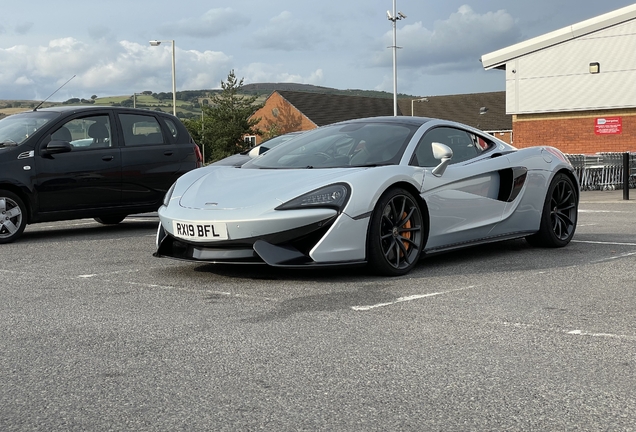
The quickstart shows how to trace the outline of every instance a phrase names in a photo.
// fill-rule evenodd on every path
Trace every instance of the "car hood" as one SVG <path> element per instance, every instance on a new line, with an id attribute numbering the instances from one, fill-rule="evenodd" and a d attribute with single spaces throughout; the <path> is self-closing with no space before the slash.
<path id="1" fill-rule="evenodd" d="M 181 207 L 196 209 L 219 210 L 233 210 L 265 205 L 275 207 L 296 197 L 320 187 L 340 181 L 345 177 L 364 168 L 304 169 L 244 169 L 222 166 L 210 166 L 207 173 L 192 183 L 180 198 L 179 203 Z"/>

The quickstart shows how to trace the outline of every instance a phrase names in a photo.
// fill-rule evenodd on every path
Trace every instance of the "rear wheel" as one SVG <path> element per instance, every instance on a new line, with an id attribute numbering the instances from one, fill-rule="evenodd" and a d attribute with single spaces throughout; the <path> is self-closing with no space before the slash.
<path id="1" fill-rule="evenodd" d="M 97 222 L 102 224 L 109 225 L 113 225 L 118 224 L 124 220 L 126 216 L 127 215 L 113 215 L 109 216 L 105 216 L 99 217 L 94 218 Z"/>
<path id="2" fill-rule="evenodd" d="M 399 188 L 390 190 L 381 197 L 374 210 L 371 219 L 367 242 L 367 253 L 370 266 L 375 272 L 383 275 L 396 276 L 408 273 L 418 262 L 424 242 L 423 218 L 421 210 L 415 198 L 406 190 Z"/>
<path id="3" fill-rule="evenodd" d="M 10 191 L 0 190 L 0 244 L 8 243 L 12 242 L 22 234 L 26 226 L 26 208 L 20 197 Z"/>
<path id="4" fill-rule="evenodd" d="M 532 246 L 549 247 L 562 247 L 568 244 L 573 237 L 576 227 L 578 211 L 578 203 L 577 192 L 571 179 L 566 174 L 557 174 L 552 181 L 548 190 L 542 213 L 540 228 L 536 234 L 526 237 L 526 239 Z"/>

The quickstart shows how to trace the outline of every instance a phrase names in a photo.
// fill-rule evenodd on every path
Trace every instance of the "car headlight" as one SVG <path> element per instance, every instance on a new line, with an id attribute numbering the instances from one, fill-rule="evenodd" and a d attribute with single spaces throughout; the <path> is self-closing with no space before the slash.
<path id="1" fill-rule="evenodd" d="M 307 193 L 291 200 L 277 207 L 276 210 L 283 210 L 322 207 L 333 208 L 339 211 L 343 209 L 350 195 L 350 188 L 347 184 L 341 183 L 326 186 Z"/>
<path id="2" fill-rule="evenodd" d="M 172 184 L 172 185 L 165 195 L 163 200 L 163 204 L 164 206 L 168 206 L 169 203 L 172 195 L 176 186 L 176 182 Z"/>

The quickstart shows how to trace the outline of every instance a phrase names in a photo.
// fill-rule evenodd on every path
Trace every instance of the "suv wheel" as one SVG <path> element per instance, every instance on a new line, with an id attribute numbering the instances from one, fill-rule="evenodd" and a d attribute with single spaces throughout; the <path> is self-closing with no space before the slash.
<path id="1" fill-rule="evenodd" d="M 26 208 L 21 198 L 12 192 L 4 190 L 0 190 L 0 244 L 9 243 L 17 239 L 22 233 L 26 226 Z"/>

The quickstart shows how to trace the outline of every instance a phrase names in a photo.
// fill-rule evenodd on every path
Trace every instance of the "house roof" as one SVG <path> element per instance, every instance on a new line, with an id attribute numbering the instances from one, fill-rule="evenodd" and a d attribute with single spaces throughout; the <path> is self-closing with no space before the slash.
<path id="1" fill-rule="evenodd" d="M 278 93 L 293 106 L 318 126 L 321 126 L 347 120 L 360 118 L 380 116 L 391 116 L 394 114 L 393 105 L 393 99 L 316 93 L 311 92 L 285 91 L 279 90 Z M 400 115 L 399 106 L 398 108 L 398 115 Z"/>
<path id="2" fill-rule="evenodd" d="M 484 55 L 481 58 L 482 66 L 487 70 L 496 68 L 501 69 L 505 69 L 506 63 L 511 60 L 539 50 L 583 36 L 590 33 L 632 20 L 636 18 L 636 4 L 625 7 L 578 23 L 528 40 Z"/>
<path id="3" fill-rule="evenodd" d="M 506 114 L 506 92 L 494 92 L 466 94 L 434 96 L 418 99 L 399 99 L 398 103 L 403 114 L 410 115 L 412 104 L 414 116 L 429 117 L 459 122 L 486 131 L 497 131 L 512 130 L 512 116 Z M 480 114 L 485 107 L 485 114 Z"/>

